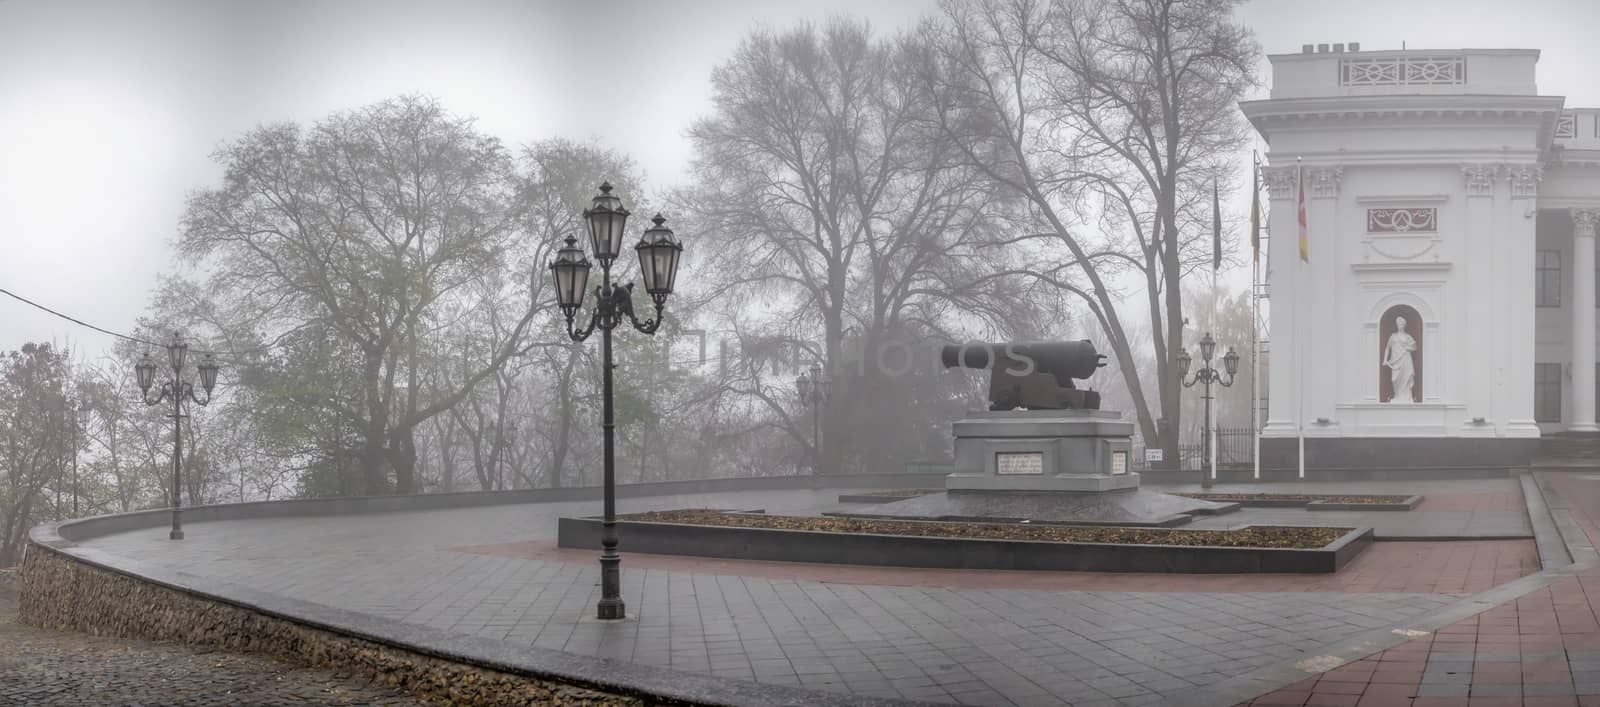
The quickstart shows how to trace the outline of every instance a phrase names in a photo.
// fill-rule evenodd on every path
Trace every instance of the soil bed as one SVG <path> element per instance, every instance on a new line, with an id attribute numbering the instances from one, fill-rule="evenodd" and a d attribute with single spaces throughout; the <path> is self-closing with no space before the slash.
<path id="1" fill-rule="evenodd" d="M 1346 495 L 1324 494 L 1285 494 L 1263 493 L 1182 493 L 1177 495 L 1203 500 L 1229 502 L 1272 501 L 1295 502 L 1319 502 L 1345 504 L 1403 504 L 1413 497 L 1408 495 Z"/>
<path id="2" fill-rule="evenodd" d="M 731 514 L 702 508 L 641 513 L 619 516 L 619 520 L 661 523 L 839 533 L 1080 543 L 1258 548 L 1320 549 L 1327 546 L 1350 532 L 1348 528 L 1254 526 L 1235 530 L 1175 530 L 1152 528 L 1106 527 L 912 521 L 754 514 Z"/>

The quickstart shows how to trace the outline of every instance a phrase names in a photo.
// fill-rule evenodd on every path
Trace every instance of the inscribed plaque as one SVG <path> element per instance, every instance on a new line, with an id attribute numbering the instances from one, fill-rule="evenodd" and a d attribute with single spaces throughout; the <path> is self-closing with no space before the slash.
<path id="1" fill-rule="evenodd" d="M 1113 451 L 1111 461 L 1111 474 L 1118 475 L 1127 473 L 1127 468 L 1128 452 L 1124 451 Z"/>
<path id="2" fill-rule="evenodd" d="M 1043 455 L 1039 452 L 1027 452 L 1023 453 L 1011 452 L 996 452 L 996 473 L 1003 475 L 1026 474 L 1043 474 Z"/>

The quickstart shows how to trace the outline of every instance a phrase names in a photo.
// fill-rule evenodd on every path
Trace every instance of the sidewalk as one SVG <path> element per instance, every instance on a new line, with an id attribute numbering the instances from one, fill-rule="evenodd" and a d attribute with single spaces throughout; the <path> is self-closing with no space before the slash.
<path id="1" fill-rule="evenodd" d="M 1252 700 L 1250 706 L 1462 707 L 1535 706 L 1600 706 L 1600 571 L 1600 567 L 1591 567 L 1462 621 Z M 1591 544 L 1600 537 L 1600 477 L 1568 473 L 1541 474 L 1552 494 L 1548 500 L 1553 510 L 1568 512 Z"/>

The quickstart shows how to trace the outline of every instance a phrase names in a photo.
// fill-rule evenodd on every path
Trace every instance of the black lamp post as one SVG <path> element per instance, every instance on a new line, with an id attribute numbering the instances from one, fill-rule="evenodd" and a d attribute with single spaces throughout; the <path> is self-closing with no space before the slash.
<path id="1" fill-rule="evenodd" d="M 197 367 L 205 397 L 203 400 L 195 395 L 192 385 L 181 378 L 188 346 L 179 333 L 175 333 L 167 346 L 172 373 L 172 379 L 163 383 L 159 394 L 153 401 L 147 394 L 153 384 L 157 365 L 147 351 L 135 368 L 143 402 L 152 406 L 170 399 L 173 404 L 173 411 L 170 415 L 174 424 L 172 527 L 168 537 L 173 540 L 182 540 L 184 536 L 181 526 L 181 421 L 185 416 L 181 407 L 185 400 L 203 406 L 208 404 L 215 384 L 218 366 L 209 352 Z"/>
<path id="2" fill-rule="evenodd" d="M 582 342 L 598 327 L 602 332 L 603 426 L 603 517 L 601 566 L 602 576 L 602 596 L 598 605 L 598 619 L 624 619 L 626 609 L 620 595 L 620 558 L 615 523 L 614 432 L 612 330 L 626 320 L 638 331 L 650 335 L 659 328 L 665 302 L 673 289 L 682 246 L 664 224 L 665 218 L 658 213 L 634 247 L 638 255 L 644 287 L 654 303 L 655 315 L 642 321 L 635 317 L 632 301 L 633 283 L 612 284 L 610 267 L 620 253 L 628 211 L 623 207 L 620 198 L 611 194 L 611 184 L 603 182 L 591 208 L 583 212 L 589 231 L 591 248 L 602 269 L 602 283 L 595 288 L 596 302 L 589 323 L 580 330 L 574 327 L 574 318 L 582 306 L 591 265 L 571 235 L 549 266 L 555 277 L 557 301 L 565 317 L 570 338 Z"/>
<path id="3" fill-rule="evenodd" d="M 1223 358 L 1226 379 L 1211 365 L 1216 343 L 1209 332 L 1202 337 L 1200 344 L 1203 367 L 1197 370 L 1193 379 L 1187 379 L 1188 371 L 1192 360 L 1186 349 L 1180 349 L 1178 360 L 1180 379 L 1185 387 L 1191 387 L 1197 383 L 1204 383 L 1203 471 L 1202 488 L 1212 487 L 1212 477 L 1215 472 L 1211 465 L 1210 438 L 1212 393 L 1211 388 L 1213 383 L 1226 387 L 1231 386 L 1239 364 L 1239 355 L 1230 347 Z"/>
<path id="4" fill-rule="evenodd" d="M 496 437 L 494 455 L 497 490 L 505 490 L 503 467 L 509 460 L 509 454 L 516 438 L 517 426 L 514 421 L 508 423 L 502 418 L 496 422 Z"/>
<path id="5" fill-rule="evenodd" d="M 795 381 L 798 394 L 802 402 L 811 408 L 813 420 L 812 472 L 814 476 L 820 467 L 821 440 L 820 435 L 820 411 L 822 403 L 827 400 L 831 386 L 831 378 L 824 377 L 821 365 L 814 362 L 809 370 L 809 377 L 805 371 Z"/>

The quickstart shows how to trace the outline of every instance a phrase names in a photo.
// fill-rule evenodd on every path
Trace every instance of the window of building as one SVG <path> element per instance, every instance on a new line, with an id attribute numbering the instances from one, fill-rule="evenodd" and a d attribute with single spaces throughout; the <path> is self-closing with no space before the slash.
<path id="1" fill-rule="evenodd" d="M 1536 363 L 1535 378 L 1535 418 L 1537 422 L 1557 423 L 1561 421 L 1562 402 L 1561 395 L 1561 363 Z"/>
<path id="2" fill-rule="evenodd" d="M 1538 250 L 1536 257 L 1536 307 L 1561 307 L 1561 253 L 1557 250 Z"/>

